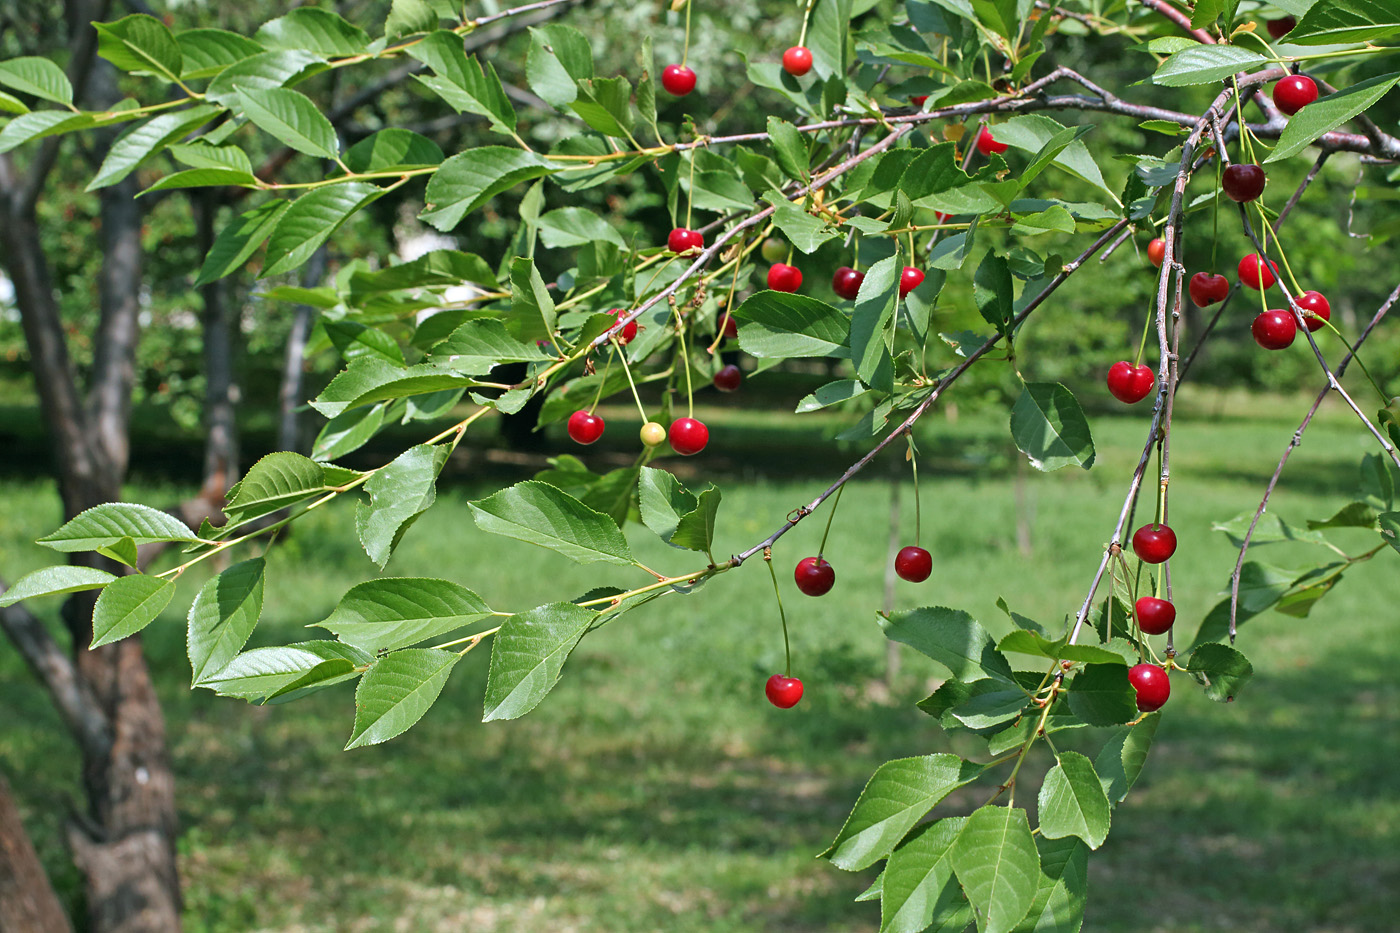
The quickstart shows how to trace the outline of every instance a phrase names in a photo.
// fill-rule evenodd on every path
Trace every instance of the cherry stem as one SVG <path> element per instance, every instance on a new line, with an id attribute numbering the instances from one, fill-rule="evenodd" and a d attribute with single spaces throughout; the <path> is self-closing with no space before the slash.
<path id="1" fill-rule="evenodd" d="M 1154 324 L 1156 319 L 1156 312 L 1149 306 L 1149 312 L 1146 318 L 1140 340 L 1134 364 L 1134 368 L 1140 365 L 1145 351 L 1146 342 Z"/>
<path id="2" fill-rule="evenodd" d="M 1292 270 L 1285 251 L 1277 232 L 1267 218 L 1261 205 L 1256 202 L 1260 221 L 1261 230 L 1266 231 L 1265 241 L 1267 245 L 1267 233 L 1273 233 L 1274 243 L 1295 294 L 1301 296 L 1303 291 Z"/>
<path id="3" fill-rule="evenodd" d="M 678 307 L 673 306 L 676 322 L 677 335 L 679 344 L 679 360 L 684 370 L 686 380 L 687 396 L 687 416 L 693 418 L 693 393 L 690 361 L 688 356 L 685 339 L 685 323 Z"/>
<path id="4" fill-rule="evenodd" d="M 818 551 L 817 557 L 820 561 L 824 553 L 825 546 L 836 510 L 845 487 L 844 483 L 837 491 L 831 508 Z"/>
<path id="5" fill-rule="evenodd" d="M 686 229 L 690 229 L 693 203 L 694 178 L 695 166 L 695 154 L 693 151 L 690 155 L 690 177 L 689 186 L 687 190 L 687 196 Z"/>
<path id="6" fill-rule="evenodd" d="M 601 394 L 606 385 L 612 362 L 612 356 L 609 356 L 604 369 L 594 401 L 588 410 L 589 414 L 593 414 L 601 400 Z M 619 355 L 623 352 L 619 344 L 617 351 Z"/>
<path id="7" fill-rule="evenodd" d="M 621 362 L 635 401 L 644 424 L 650 421 L 645 409 L 640 400 L 639 395 L 624 353 L 619 346 L 618 358 Z"/>
<path id="8" fill-rule="evenodd" d="M 788 630 L 779 587 L 776 572 L 773 568 L 771 556 L 771 549 L 766 549 L 764 553 L 764 559 L 769 568 L 779 610 L 784 642 L 785 656 L 785 677 L 791 677 L 791 657 Z"/>
<path id="9" fill-rule="evenodd" d="M 917 453 L 912 434 L 906 435 L 908 444 L 909 458 L 911 464 L 915 511 L 915 524 L 916 528 L 915 541 L 916 546 L 921 545 L 921 514 L 917 467 Z"/>
<path id="10" fill-rule="evenodd" d="M 685 67 L 688 60 L 688 53 L 691 29 L 691 11 L 694 0 L 687 0 L 685 9 L 686 13 L 685 22 L 685 33 L 681 66 Z"/>
<path id="11" fill-rule="evenodd" d="M 1223 181 L 1223 170 L 1226 153 L 1220 152 L 1217 159 L 1217 171 L 1216 188 L 1213 203 L 1213 219 L 1211 262 L 1210 270 L 1213 275 L 1217 272 L 1218 264 L 1219 219 L 1220 197 Z"/>
<path id="12" fill-rule="evenodd" d="M 797 45 L 800 46 L 805 46 L 805 37 L 808 27 L 811 11 L 814 4 L 815 0 L 807 0 L 803 16 L 803 20 Z"/>

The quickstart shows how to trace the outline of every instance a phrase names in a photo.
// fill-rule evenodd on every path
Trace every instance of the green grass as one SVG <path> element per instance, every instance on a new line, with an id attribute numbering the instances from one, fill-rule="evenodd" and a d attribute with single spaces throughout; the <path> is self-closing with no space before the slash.
<path id="1" fill-rule="evenodd" d="M 774 554 L 792 629 L 795 671 L 808 685 L 802 704 L 784 713 L 762 701 L 762 680 L 782 667 L 782 642 L 768 574 L 757 559 L 686 597 L 666 597 L 607 626 L 582 644 L 550 698 L 519 722 L 480 724 L 485 651 L 460 664 L 435 708 L 410 733 L 386 745 L 343 754 L 353 709 L 349 690 L 332 690 L 289 706 L 254 708 L 189 690 L 182 617 L 200 574 L 145 637 L 167 713 L 182 810 L 182 860 L 190 931 L 572 930 L 585 931 L 865 931 L 878 927 L 878 907 L 851 902 L 874 874 L 846 875 L 813 858 L 831 839 L 870 772 L 885 759 L 954 748 L 913 705 L 937 679 L 932 665 L 907 652 L 893 688 L 882 683 L 885 646 L 872 617 L 882 598 L 891 469 L 906 469 L 897 455 L 844 495 L 826 552 L 837 570 L 836 589 L 818 601 L 791 586 L 791 565 L 817 548 L 824 510 L 781 541 Z M 1092 859 L 1088 931 L 1392 931 L 1400 878 L 1400 780 L 1394 773 L 1400 646 L 1392 636 L 1400 583 L 1390 551 L 1357 568 L 1304 620 L 1273 614 L 1251 621 L 1239 641 L 1257 673 L 1236 704 L 1215 705 L 1180 676 L 1138 790 L 1116 811 L 1110 841 Z M 996 632 L 1007 629 L 996 598 L 1051 627 L 1077 608 L 1100 556 L 1146 428 L 1140 418 L 1094 418 L 1100 460 L 1092 471 L 1023 475 L 1032 553 L 1016 546 L 1016 474 L 1001 423 L 967 415 L 955 422 L 935 418 L 922 429 L 924 542 L 935 554 L 935 575 L 924 585 L 900 584 L 895 604 L 963 607 Z M 1251 399 L 1184 398 L 1174 444 L 1172 522 L 1182 542 L 1172 571 L 1184 642 L 1226 582 L 1234 552 L 1210 523 L 1252 509 L 1294 423 Z M 534 547 L 476 533 L 464 502 L 483 491 L 467 476 L 445 484 L 436 507 L 410 532 L 387 572 L 442 575 L 474 588 L 496 608 L 519 609 L 607 584 L 638 585 L 641 575 L 601 565 L 579 567 Z M 769 416 L 716 417 L 715 454 L 674 463 L 692 472 L 726 463 L 737 481 L 726 482 L 716 554 L 733 553 L 759 540 L 830 481 L 831 454 L 808 447 L 821 428 L 783 434 Z M 0 756 L 65 896 L 78 888 L 60 844 L 65 805 L 80 798 L 76 758 L 54 715 L 11 651 L 0 654 Z M 269 600 L 255 642 L 296 639 L 373 569 L 354 541 L 352 509 L 340 506 L 312 514 L 269 554 Z M 1270 508 L 1294 522 L 1328 516 L 1346 501 L 1365 442 L 1341 415 L 1331 411 L 1310 430 Z M 58 504 L 47 482 L 0 481 L 0 566 L 9 579 L 51 560 L 28 542 L 52 527 Z M 641 560 L 666 572 L 694 569 L 698 562 L 634 527 L 628 531 Z M 143 485 L 132 498 L 173 502 L 177 488 Z M 1269 547 L 1256 556 L 1287 566 L 1306 557 Z M 1030 804 L 1043 760 L 1017 796 Z M 966 810 L 986 798 L 980 789 L 952 802 Z M 634 437 L 618 412 L 608 437 Z M 912 536 L 913 514 L 906 486 L 902 524 Z M 1339 544 L 1359 551 L 1367 538 L 1337 534 Z"/>

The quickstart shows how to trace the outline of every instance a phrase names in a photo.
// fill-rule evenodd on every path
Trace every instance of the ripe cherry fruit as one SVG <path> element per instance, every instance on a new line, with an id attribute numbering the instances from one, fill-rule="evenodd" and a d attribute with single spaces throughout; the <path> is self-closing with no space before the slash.
<path id="1" fill-rule="evenodd" d="M 1272 94 L 1275 105 L 1285 114 L 1292 115 L 1318 99 L 1318 90 L 1314 80 L 1304 75 L 1291 75 L 1278 81 Z"/>
<path id="2" fill-rule="evenodd" d="M 708 442 L 708 429 L 700 420 L 690 417 L 678 419 L 672 423 L 669 432 L 669 440 L 672 448 L 682 455 L 689 456 L 696 454 L 703 450 Z"/>
<path id="3" fill-rule="evenodd" d="M 693 248 L 703 248 L 704 242 L 703 235 L 697 231 L 684 228 L 674 228 L 668 236 L 668 247 L 671 252 L 679 254 L 684 253 Z"/>
<path id="4" fill-rule="evenodd" d="M 1141 527 L 1133 534 L 1132 546 L 1135 553 L 1143 562 L 1154 564 L 1163 563 L 1172 556 L 1177 546 L 1176 536 L 1169 526 L 1159 523 L 1153 523 Z"/>
<path id="5" fill-rule="evenodd" d="M 1293 344 L 1297 331 L 1297 325 L 1293 314 L 1289 311 L 1278 309 L 1269 309 L 1257 315 L 1251 326 L 1251 331 L 1257 343 L 1263 348 L 1273 350 L 1283 349 Z"/>
<path id="6" fill-rule="evenodd" d="M 1155 373 L 1146 365 L 1134 366 L 1126 361 L 1119 361 L 1111 366 L 1108 372 L 1106 381 L 1110 393 L 1121 402 L 1132 404 L 1140 401 L 1151 393 L 1155 384 Z"/>
<path id="7" fill-rule="evenodd" d="M 1003 153 L 1009 148 L 1009 144 L 998 142 L 986 126 L 981 126 L 975 145 L 978 151 L 985 156 Z"/>
<path id="8" fill-rule="evenodd" d="M 1278 269 L 1277 264 L 1272 261 L 1266 261 L 1257 254 L 1249 254 L 1241 259 L 1237 268 L 1239 279 L 1243 285 L 1258 290 L 1271 288 L 1275 283 Z"/>
<path id="9" fill-rule="evenodd" d="M 662 73 L 661 83 L 666 91 L 675 96 L 685 96 L 695 89 L 697 77 L 693 69 L 679 64 L 672 64 L 665 67 Z"/>
<path id="10" fill-rule="evenodd" d="M 583 445 L 590 445 L 597 441 L 604 433 L 605 423 L 602 417 L 585 410 L 577 410 L 569 418 L 567 428 L 569 436 L 576 442 Z"/>
<path id="11" fill-rule="evenodd" d="M 1164 240 L 1160 238 L 1155 238 L 1148 244 L 1147 253 L 1150 262 L 1157 267 L 1161 266 L 1165 258 L 1166 244 Z"/>
<path id="12" fill-rule="evenodd" d="M 799 77 L 808 73 L 813 65 L 813 53 L 805 46 L 795 46 L 787 49 L 782 55 L 782 65 L 785 71 L 791 75 Z"/>
<path id="13" fill-rule="evenodd" d="M 1141 663 L 1132 667 L 1128 673 L 1129 681 L 1136 694 L 1136 705 L 1140 712 L 1152 712 L 1161 708 L 1167 701 L 1170 695 L 1170 682 L 1166 670 L 1154 664 Z"/>
<path id="14" fill-rule="evenodd" d="M 1225 168 L 1222 177 L 1222 189 L 1227 196 L 1233 200 L 1241 203 L 1253 201 L 1261 195 L 1265 187 L 1266 177 L 1262 168 L 1258 165 L 1236 163 Z"/>
<path id="15" fill-rule="evenodd" d="M 1290 15 L 1276 19 L 1266 20 L 1266 27 L 1269 34 L 1275 40 L 1283 38 L 1288 33 L 1297 25 L 1296 18 Z"/>
<path id="16" fill-rule="evenodd" d="M 648 422 L 640 429 L 640 439 L 647 448 L 655 448 L 665 441 L 667 437 L 666 428 L 657 422 Z"/>
<path id="17" fill-rule="evenodd" d="M 861 284 L 864 278 L 864 274 L 848 266 L 843 266 L 837 269 L 833 277 L 832 286 L 836 294 L 843 299 L 853 300 L 857 298 Z"/>
<path id="18" fill-rule="evenodd" d="M 731 315 L 727 313 L 723 316 L 723 336 L 728 339 L 737 339 L 738 335 L 738 324 L 736 319 Z"/>
<path id="19" fill-rule="evenodd" d="M 616 332 L 613 337 L 619 344 L 624 345 L 630 342 L 636 337 L 638 330 L 638 325 L 635 319 L 627 323 L 621 330 Z M 626 310 L 618 308 L 614 308 L 607 312 L 619 318 L 626 314 Z"/>
<path id="20" fill-rule="evenodd" d="M 733 364 L 728 364 L 721 368 L 713 377 L 713 383 L 715 387 L 724 392 L 732 392 L 738 389 L 742 381 L 742 372 L 738 366 Z"/>
<path id="21" fill-rule="evenodd" d="M 1221 301 L 1228 296 L 1230 288 L 1228 280 L 1222 275 L 1200 272 L 1193 274 L 1188 283 L 1188 290 L 1193 303 L 1202 308 Z"/>
<path id="22" fill-rule="evenodd" d="M 785 292 L 796 292 L 802 283 L 802 273 L 797 267 L 778 262 L 770 268 L 767 275 L 767 284 L 769 289 Z"/>
<path id="23" fill-rule="evenodd" d="M 1158 635 L 1167 632 L 1174 623 L 1176 612 L 1172 603 L 1166 600 L 1154 597 L 1140 597 L 1135 604 L 1135 612 L 1139 627 L 1147 635 Z"/>
<path id="24" fill-rule="evenodd" d="M 922 582 L 930 576 L 932 568 L 932 559 L 929 551 L 917 546 L 906 546 L 899 551 L 895 558 L 894 567 L 897 574 L 903 579 L 910 582 Z"/>
<path id="25" fill-rule="evenodd" d="M 1309 331 L 1316 331 L 1322 329 L 1330 318 L 1330 304 L 1326 298 L 1315 290 L 1308 290 L 1296 299 L 1295 303 L 1303 314 L 1304 321 Z"/>
<path id="26" fill-rule="evenodd" d="M 901 274 L 899 292 L 901 298 L 905 297 L 924 281 L 926 275 L 919 269 L 912 266 L 904 266 Z"/>
<path id="27" fill-rule="evenodd" d="M 794 578 L 798 589 L 806 595 L 815 597 L 824 595 L 832 589 L 835 578 L 834 569 L 824 558 L 817 556 L 802 558 L 795 567 Z"/>
<path id="28" fill-rule="evenodd" d="M 774 674 L 768 680 L 765 687 L 765 692 L 768 699 L 774 706 L 783 709 L 792 708 L 802 697 L 804 688 L 800 679 Z"/>

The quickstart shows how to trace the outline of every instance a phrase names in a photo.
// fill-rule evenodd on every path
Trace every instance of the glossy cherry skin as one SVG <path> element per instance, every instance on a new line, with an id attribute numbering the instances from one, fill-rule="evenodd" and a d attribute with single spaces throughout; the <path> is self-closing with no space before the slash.
<path id="1" fill-rule="evenodd" d="M 1222 189 L 1226 195 L 1234 201 L 1242 203 L 1253 201 L 1262 194 L 1266 181 L 1266 175 L 1260 166 L 1254 164 L 1236 163 L 1225 168 L 1222 177 Z"/>
<path id="2" fill-rule="evenodd" d="M 1315 290 L 1308 290 L 1297 298 L 1295 303 L 1303 313 L 1304 321 L 1309 331 L 1316 331 L 1325 327 L 1327 322 L 1330 318 L 1330 304 L 1326 298 Z"/>
<path id="3" fill-rule="evenodd" d="M 839 297 L 849 300 L 856 300 L 861 285 L 865 274 L 847 266 L 843 266 L 837 269 L 833 277 L 832 288 Z"/>
<path id="4" fill-rule="evenodd" d="M 767 275 L 767 284 L 769 289 L 785 292 L 795 292 L 800 288 L 802 281 L 802 273 L 797 267 L 778 262 L 770 268 Z"/>
<path id="5" fill-rule="evenodd" d="M 734 392 L 740 387 L 742 380 L 742 372 L 738 366 L 733 364 L 728 364 L 721 368 L 713 377 L 713 385 L 722 392 Z"/>
<path id="6" fill-rule="evenodd" d="M 1140 712 L 1152 712 L 1161 708 L 1167 701 L 1170 695 L 1170 685 L 1168 673 L 1157 665 L 1142 663 L 1132 667 L 1128 673 L 1129 681 L 1136 694 L 1136 705 Z"/>
<path id="7" fill-rule="evenodd" d="M 667 433 L 665 427 L 656 422 L 647 422 L 640 430 L 640 438 L 644 445 L 650 448 L 657 447 L 667 439 Z"/>
<path id="8" fill-rule="evenodd" d="M 814 556 L 804 558 L 798 562 L 793 573 L 797 588 L 806 595 L 816 597 L 824 595 L 832 589 L 835 579 L 834 568 L 823 558 Z"/>
<path id="9" fill-rule="evenodd" d="M 916 107 L 922 107 L 927 100 L 929 95 L 914 95 L 909 98 L 911 104 Z"/>
<path id="10" fill-rule="evenodd" d="M 703 450 L 708 442 L 708 429 L 702 422 L 694 418 L 687 417 L 678 419 L 672 423 L 669 432 L 669 440 L 672 448 L 682 455 L 689 456 L 696 454 Z"/>
<path id="11" fill-rule="evenodd" d="M 770 677 L 765 686 L 765 692 L 768 699 L 774 706 L 783 709 L 791 708 L 799 702 L 802 697 L 804 688 L 800 679 L 775 674 Z"/>
<path id="12" fill-rule="evenodd" d="M 813 53 L 805 46 L 795 46 L 787 49 L 782 55 L 782 65 L 785 71 L 791 75 L 800 77 L 808 73 L 813 65 Z"/>
<path id="13" fill-rule="evenodd" d="M 1132 546 L 1135 553 L 1143 562 L 1154 564 L 1160 564 L 1172 556 L 1177 546 L 1176 536 L 1171 528 L 1165 524 L 1153 523 L 1139 528 L 1133 535 Z"/>
<path id="14" fill-rule="evenodd" d="M 694 90 L 697 82 L 697 76 L 693 69 L 679 64 L 672 64 L 665 67 L 662 73 L 661 83 L 664 89 L 669 93 L 675 96 L 686 96 Z"/>
<path id="15" fill-rule="evenodd" d="M 1266 27 L 1269 34 L 1275 40 L 1283 38 L 1288 33 L 1297 25 L 1296 18 L 1290 15 L 1276 19 L 1266 20 Z"/>
<path id="16" fill-rule="evenodd" d="M 1285 114 L 1292 115 L 1318 99 L 1318 90 L 1314 80 L 1304 75 L 1291 75 L 1278 81 L 1272 94 L 1275 105 Z"/>
<path id="17" fill-rule="evenodd" d="M 1265 262 L 1258 254 L 1248 254 L 1240 260 L 1237 270 L 1239 278 L 1242 284 L 1256 290 L 1271 288 L 1275 284 L 1277 271 L 1277 264 L 1272 261 Z"/>
<path id="18" fill-rule="evenodd" d="M 1159 635 L 1165 633 L 1172 627 L 1176 616 L 1176 611 L 1172 603 L 1166 600 L 1154 597 L 1140 597 L 1135 604 L 1135 612 L 1139 627 L 1147 635 Z"/>
<path id="19" fill-rule="evenodd" d="M 929 551 L 917 546 L 906 546 L 900 550 L 896 556 L 894 564 L 895 570 L 899 577 L 910 582 L 922 582 L 930 576 L 932 568 L 932 559 Z"/>
<path id="20" fill-rule="evenodd" d="M 722 322 L 723 336 L 727 339 L 737 339 L 738 335 L 738 325 L 737 321 L 733 316 L 726 313 L 722 317 Z"/>
<path id="21" fill-rule="evenodd" d="M 901 298 L 905 297 L 924 281 L 926 275 L 919 269 L 912 266 L 904 266 L 901 274 L 899 288 L 899 293 Z"/>
<path id="22" fill-rule="evenodd" d="M 1126 361 L 1119 361 L 1110 367 L 1106 380 L 1109 391 L 1116 399 L 1127 404 L 1132 404 L 1142 400 L 1151 393 L 1155 385 L 1155 373 L 1146 365 L 1134 366 Z"/>
<path id="23" fill-rule="evenodd" d="M 679 254 L 694 248 L 703 248 L 703 235 L 696 231 L 685 228 L 674 228 L 668 236 L 668 247 L 671 252 Z"/>
<path id="24" fill-rule="evenodd" d="M 632 341 L 636 336 L 638 332 L 638 323 L 634 320 L 628 322 L 622 329 L 613 335 L 615 340 L 620 344 L 624 345 Z M 610 314 L 620 318 L 626 314 L 625 309 L 614 308 L 609 311 Z"/>
<path id="25" fill-rule="evenodd" d="M 1198 272 L 1193 275 L 1188 283 L 1188 290 L 1192 301 L 1199 307 L 1205 307 L 1223 300 L 1228 296 L 1230 289 L 1229 281 L 1225 276 L 1203 272 Z"/>
<path id="26" fill-rule="evenodd" d="M 1147 257 L 1152 264 L 1157 267 L 1161 266 L 1165 257 L 1166 245 L 1164 240 L 1160 238 L 1155 238 L 1148 244 L 1147 251 Z"/>
<path id="27" fill-rule="evenodd" d="M 583 445 L 590 445 L 597 441 L 604 433 L 605 423 L 602 417 L 584 410 L 577 410 L 569 418 L 567 428 L 570 437 L 576 442 Z"/>
<path id="28" fill-rule="evenodd" d="M 1256 316 L 1251 326 L 1251 331 L 1256 342 L 1265 349 L 1277 350 L 1286 348 L 1293 343 L 1297 332 L 1297 325 L 1295 317 L 1290 311 L 1279 309 L 1269 309 Z"/>
<path id="29" fill-rule="evenodd" d="M 975 145 L 978 151 L 984 155 L 998 154 L 1003 153 L 1009 148 L 1009 144 L 998 142 L 987 127 L 983 125 L 980 129 Z"/>

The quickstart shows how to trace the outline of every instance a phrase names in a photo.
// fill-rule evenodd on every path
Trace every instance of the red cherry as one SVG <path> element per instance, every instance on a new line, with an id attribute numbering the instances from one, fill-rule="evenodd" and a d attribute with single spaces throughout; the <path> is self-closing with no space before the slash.
<path id="1" fill-rule="evenodd" d="M 1156 267 L 1160 267 L 1164 261 L 1166 249 L 1166 244 L 1164 240 L 1160 238 L 1156 238 L 1149 242 L 1146 252 L 1150 262 Z"/>
<path id="2" fill-rule="evenodd" d="M 1009 144 L 998 142 L 986 126 L 981 126 L 975 145 L 978 151 L 984 155 L 998 154 L 1003 153 L 1009 148 Z"/>
<path id="3" fill-rule="evenodd" d="M 1330 318 L 1330 304 L 1324 296 L 1315 290 L 1308 290 L 1296 299 L 1295 303 L 1303 313 L 1303 319 L 1309 331 L 1316 331 L 1322 329 Z"/>
<path id="4" fill-rule="evenodd" d="M 833 587 L 835 579 L 834 569 L 823 557 L 805 557 L 795 566 L 794 577 L 798 589 L 806 595 L 816 597 L 824 595 Z"/>
<path id="5" fill-rule="evenodd" d="M 900 550 L 896 556 L 894 564 L 896 573 L 903 579 L 915 583 L 922 582 L 930 576 L 932 568 L 932 559 L 929 551 L 917 546 L 906 546 Z"/>
<path id="6" fill-rule="evenodd" d="M 733 316 L 726 313 L 723 317 L 723 336 L 727 339 L 737 339 L 738 335 L 738 325 L 737 321 Z"/>
<path id="7" fill-rule="evenodd" d="M 733 364 L 728 364 L 721 368 L 713 377 L 713 383 L 715 387 L 724 392 L 732 392 L 738 389 L 742 381 L 742 372 L 738 366 Z"/>
<path id="8" fill-rule="evenodd" d="M 614 338 L 619 344 L 624 345 L 630 342 L 636 337 L 638 330 L 638 325 L 636 321 L 632 320 L 627 323 L 622 329 L 614 334 Z M 616 317 L 620 318 L 627 313 L 624 309 L 614 308 L 608 312 Z"/>
<path id="9" fill-rule="evenodd" d="M 1305 106 L 1317 100 L 1318 90 L 1314 80 L 1304 75 L 1291 75 L 1278 81 L 1273 92 L 1273 100 L 1279 110 L 1288 115 L 1294 115 Z"/>
<path id="10" fill-rule="evenodd" d="M 1177 613 L 1172 603 L 1166 600 L 1154 597 L 1140 597 L 1135 604 L 1135 611 L 1139 627 L 1147 635 L 1158 635 L 1166 632 L 1172 627 Z"/>
<path id="11" fill-rule="evenodd" d="M 1239 278 L 1242 284 L 1255 290 L 1268 289 L 1275 284 L 1278 269 L 1277 264 L 1272 261 L 1267 261 L 1267 266 L 1261 256 L 1257 254 L 1249 254 L 1241 259 L 1237 269 Z"/>
<path id="12" fill-rule="evenodd" d="M 685 228 L 675 228 L 669 233 L 667 244 L 671 252 L 679 254 L 687 251 L 692 248 L 703 247 L 703 236 L 696 231 Z"/>
<path id="13" fill-rule="evenodd" d="M 1227 297 L 1230 289 L 1229 281 L 1222 275 L 1198 272 L 1191 277 L 1188 284 L 1188 291 L 1193 302 L 1199 307 L 1205 307 L 1223 300 Z"/>
<path id="14" fill-rule="evenodd" d="M 1227 196 L 1237 202 L 1249 202 L 1258 198 L 1264 190 L 1266 179 L 1263 169 L 1258 165 L 1236 163 L 1225 168 L 1222 177 L 1222 189 Z"/>
<path id="15" fill-rule="evenodd" d="M 921 107 L 928 98 L 929 95 L 914 95 L 909 98 L 911 104 L 917 107 Z"/>
<path id="16" fill-rule="evenodd" d="M 769 289 L 785 292 L 796 292 L 802 283 L 802 273 L 797 267 L 781 263 L 777 263 L 770 268 L 767 275 L 767 284 Z"/>
<path id="17" fill-rule="evenodd" d="M 813 66 L 813 53 L 805 46 L 795 46 L 787 49 L 782 55 L 782 66 L 787 73 L 794 76 L 801 76 L 807 74 Z"/>
<path id="18" fill-rule="evenodd" d="M 768 699 L 774 706 L 783 709 L 792 708 L 802 697 L 804 688 L 802 683 L 799 679 L 774 674 L 768 680 L 765 687 L 765 692 Z"/>
<path id="19" fill-rule="evenodd" d="M 1292 344 L 1298 331 L 1295 316 L 1289 311 L 1278 309 L 1271 309 L 1260 313 L 1254 320 L 1250 328 L 1255 340 L 1263 348 L 1273 350 L 1284 349 Z"/>
<path id="20" fill-rule="evenodd" d="M 1142 663 L 1132 667 L 1128 673 L 1129 681 L 1136 694 L 1136 705 L 1141 712 L 1150 712 L 1160 709 L 1168 700 L 1170 693 L 1170 682 L 1166 670 L 1153 664 Z"/>
<path id="21" fill-rule="evenodd" d="M 1135 553 L 1145 563 L 1160 564 L 1172 556 L 1177 546 L 1176 536 L 1171 528 L 1165 524 L 1153 523 L 1139 528 L 1133 535 L 1132 546 Z"/>
<path id="22" fill-rule="evenodd" d="M 604 432 L 605 424 L 604 419 L 600 416 L 584 410 L 577 410 L 569 418 L 567 428 L 569 436 L 576 442 L 582 445 L 590 445 L 597 441 Z"/>
<path id="23" fill-rule="evenodd" d="M 1269 34 L 1275 40 L 1283 38 L 1288 33 L 1297 25 L 1296 18 L 1290 15 L 1276 19 L 1266 20 L 1266 27 Z"/>
<path id="24" fill-rule="evenodd" d="M 695 89 L 697 78 L 694 70 L 686 66 L 678 64 L 672 64 L 665 67 L 662 73 L 661 83 L 665 90 L 675 96 L 685 96 Z"/>
<path id="25" fill-rule="evenodd" d="M 910 266 L 904 266 L 901 275 L 899 289 L 900 297 L 904 298 L 924 281 L 925 275 L 920 269 Z"/>
<path id="26" fill-rule="evenodd" d="M 1134 366 L 1126 361 L 1119 361 L 1111 366 L 1108 372 L 1106 381 L 1110 393 L 1121 402 L 1132 404 L 1140 401 L 1151 393 L 1155 385 L 1155 373 L 1146 365 Z"/>
<path id="27" fill-rule="evenodd" d="M 857 298 L 865 274 L 847 266 L 841 266 L 834 274 L 832 284 L 833 289 L 838 296 L 844 299 L 853 300 Z"/>
<path id="28" fill-rule="evenodd" d="M 688 417 L 678 419 L 672 423 L 669 432 L 669 440 L 672 448 L 682 455 L 689 456 L 696 454 L 703 450 L 707 444 L 709 435 L 707 427 L 697 419 Z"/>

